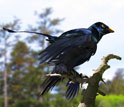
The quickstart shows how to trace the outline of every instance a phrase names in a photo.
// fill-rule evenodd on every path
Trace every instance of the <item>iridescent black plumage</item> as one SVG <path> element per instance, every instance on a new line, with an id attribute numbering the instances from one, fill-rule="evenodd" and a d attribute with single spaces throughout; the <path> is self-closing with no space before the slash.
<path id="1" fill-rule="evenodd" d="M 106 25 L 100 22 L 98 22 L 92 25 L 87 29 L 82 28 L 78 29 L 71 30 L 64 33 L 57 38 L 54 38 L 53 36 L 52 43 L 52 44 L 45 49 L 45 50 L 40 53 L 40 56 L 41 64 L 45 62 L 45 61 L 50 62 L 54 62 L 56 67 L 57 65 L 59 69 L 59 65 L 62 64 L 66 66 L 67 72 L 71 72 L 75 66 L 82 64 L 90 59 L 91 56 L 95 54 L 97 47 L 97 43 L 99 42 L 103 35 L 107 34 L 108 33 L 115 32 Z M 70 82 L 71 79 L 70 78 L 67 84 L 68 88 L 66 92 L 66 95 L 67 99 L 73 99 L 74 96 L 77 95 L 77 94 L 79 90 L 79 83 L 77 82 Z M 55 85 L 61 81 L 61 77 L 48 77 L 45 81 L 49 83 L 49 84 L 42 85 L 41 89 L 42 87 L 43 92 L 41 92 L 42 96 L 46 90 L 47 91 Z M 59 73 L 61 72 L 57 72 L 55 68 L 54 70 L 55 73 Z M 47 79 L 49 78 L 49 80 Z M 53 41 L 54 40 L 56 41 Z"/>

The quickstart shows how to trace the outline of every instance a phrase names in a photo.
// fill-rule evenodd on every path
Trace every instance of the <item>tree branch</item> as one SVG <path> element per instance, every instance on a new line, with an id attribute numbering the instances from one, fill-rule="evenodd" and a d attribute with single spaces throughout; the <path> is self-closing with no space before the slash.
<path id="1" fill-rule="evenodd" d="M 45 76 L 52 76 L 50 77 L 55 76 L 63 76 L 60 74 L 53 73 L 55 74 L 48 74 Z"/>
<path id="2" fill-rule="evenodd" d="M 121 57 L 120 57 L 116 55 L 111 54 L 107 55 L 108 56 L 102 58 L 102 64 L 94 71 L 97 72 L 93 74 L 93 76 L 88 79 L 88 86 L 86 90 L 82 92 L 84 93 L 82 94 L 83 96 L 81 103 L 77 106 L 80 107 L 95 107 L 95 100 L 98 93 L 104 95 L 104 93 L 103 93 L 98 89 L 99 87 L 99 82 L 102 81 L 102 76 L 105 71 L 111 67 L 107 64 L 110 59 L 114 59 L 121 60 Z"/>

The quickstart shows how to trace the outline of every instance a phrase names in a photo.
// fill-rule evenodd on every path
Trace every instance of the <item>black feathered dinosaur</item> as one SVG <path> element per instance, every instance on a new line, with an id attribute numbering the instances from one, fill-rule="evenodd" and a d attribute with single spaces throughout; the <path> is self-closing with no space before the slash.
<path id="1" fill-rule="evenodd" d="M 63 33 L 63 34 L 56 38 L 53 37 L 51 42 L 51 37 L 49 40 L 52 44 L 45 49 L 45 50 L 40 53 L 40 56 L 41 64 L 46 61 L 49 62 L 54 62 L 56 67 L 55 68 L 52 73 L 58 73 L 60 74 L 64 72 L 69 72 L 74 71 L 74 67 L 84 63 L 85 62 L 89 60 L 91 56 L 95 54 L 97 48 L 97 44 L 103 36 L 103 35 L 114 32 L 113 30 L 108 27 L 108 26 L 101 22 L 97 22 L 86 29 L 83 28 L 71 30 Z M 62 78 L 60 77 L 47 77 L 42 86 L 42 90 L 41 93 L 42 95 L 62 80 Z M 69 99 L 73 98 L 79 90 L 79 83 L 77 82 L 70 82 L 72 79 L 69 79 L 68 86 L 68 88 L 66 92 L 66 97 Z M 64 65 L 65 67 L 62 66 Z M 69 85 L 69 81 L 70 83 Z"/>
<path id="2" fill-rule="evenodd" d="M 23 31 L 18 31 L 21 32 L 34 33 L 46 36 L 49 39 L 47 39 L 51 44 L 44 50 L 39 54 L 40 56 L 40 62 L 41 64 L 45 62 L 52 63 L 56 64 L 55 65 L 55 67 L 53 71 L 52 70 L 52 74 L 57 73 L 57 74 L 61 74 L 74 71 L 74 67 L 84 63 L 85 62 L 89 60 L 91 56 L 95 54 L 97 48 L 97 44 L 103 36 L 103 35 L 114 32 L 113 30 L 108 27 L 108 26 L 101 22 L 96 22 L 98 23 L 95 23 L 88 28 L 83 28 L 75 29 L 65 32 L 58 37 L 40 33 L 35 32 Z M 43 83 L 41 87 L 41 95 L 42 95 L 47 92 L 60 82 L 63 78 L 64 77 L 53 76 L 51 77 L 47 77 L 45 81 Z M 66 92 L 66 97 L 69 99 L 71 99 L 78 93 L 79 89 L 79 82 L 75 81 L 72 80 L 74 79 L 69 77 L 68 76 L 69 80 L 67 83 L 68 88 Z M 11 31 L 10 29 L 10 32 L 19 32 L 17 31 Z M 8 29 L 3 28 L 6 30 Z M 74 82 L 71 82 L 72 81 Z"/>

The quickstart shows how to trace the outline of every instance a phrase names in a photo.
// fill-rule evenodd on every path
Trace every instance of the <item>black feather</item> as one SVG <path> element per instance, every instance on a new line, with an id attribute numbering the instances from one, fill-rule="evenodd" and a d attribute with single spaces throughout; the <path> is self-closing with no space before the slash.
<path id="1" fill-rule="evenodd" d="M 51 44 L 43 51 L 39 53 L 39 59 L 41 64 L 47 61 L 48 62 L 53 62 L 55 65 L 55 70 L 51 73 L 57 73 L 62 74 L 70 72 L 74 69 L 74 67 L 84 63 L 84 62 L 88 61 L 91 57 L 91 56 L 95 54 L 97 48 L 97 44 L 103 36 L 104 35 L 108 33 L 115 32 L 103 23 L 98 22 L 85 29 L 83 28 L 71 30 L 63 33 L 63 34 L 56 38 L 48 37 L 48 41 L 51 41 Z M 79 92 L 79 82 L 75 80 L 71 80 L 72 78 L 67 82 L 66 86 L 68 87 L 66 93 L 66 97 L 68 100 L 72 100 Z M 47 92 L 60 82 L 62 78 L 60 77 L 48 77 L 44 82 L 42 85 L 42 93 L 45 94 L 43 93 Z M 105 28 L 103 27 L 101 26 L 105 26 Z M 70 74 L 69 76 L 71 77 Z M 72 81 L 74 82 L 71 82 Z"/>
<path id="2" fill-rule="evenodd" d="M 71 81 L 71 79 L 69 79 L 69 81 L 67 83 L 66 86 L 68 86 L 68 88 L 66 92 L 66 97 L 68 100 L 72 100 L 78 93 L 79 92 L 79 82 L 73 82 Z M 71 82 L 72 82 L 72 83 Z"/>
<path id="3" fill-rule="evenodd" d="M 67 91 L 66 96 L 66 97 L 69 101 L 69 97 L 71 93 L 73 90 L 73 86 L 74 85 L 70 84 Z"/>
<path id="4" fill-rule="evenodd" d="M 41 86 L 41 95 L 43 95 L 49 91 L 51 89 L 52 91 L 52 89 L 57 83 L 61 81 L 61 78 L 59 77 L 48 77 L 43 83 Z"/>

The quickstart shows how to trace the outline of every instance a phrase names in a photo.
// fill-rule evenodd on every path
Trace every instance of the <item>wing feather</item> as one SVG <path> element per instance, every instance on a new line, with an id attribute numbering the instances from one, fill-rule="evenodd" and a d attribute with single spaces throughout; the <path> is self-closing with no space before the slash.
<path id="1" fill-rule="evenodd" d="M 68 37 L 59 39 L 46 48 L 45 50 L 40 53 L 40 58 L 38 59 L 42 60 L 40 62 L 41 64 L 46 61 L 48 61 L 48 62 L 55 59 L 57 56 L 61 55 L 61 53 L 65 52 L 70 49 L 73 48 L 75 48 L 79 46 L 84 46 L 82 45 L 86 46 L 84 45 L 91 43 L 89 42 L 93 42 L 92 41 L 91 35 L 84 35 L 82 36 L 78 36 L 71 38 L 73 37 Z"/>

